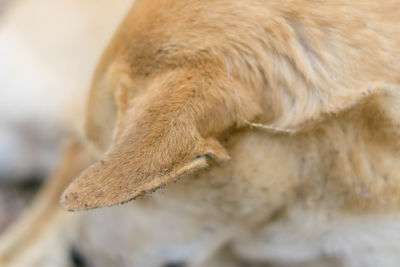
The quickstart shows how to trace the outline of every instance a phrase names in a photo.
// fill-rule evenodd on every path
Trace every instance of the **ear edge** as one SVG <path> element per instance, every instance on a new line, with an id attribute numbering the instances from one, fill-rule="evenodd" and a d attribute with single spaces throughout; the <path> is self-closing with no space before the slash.
<path id="1" fill-rule="evenodd" d="M 148 182 L 141 185 L 132 192 L 128 197 L 120 199 L 114 199 L 103 201 L 108 197 L 102 197 L 98 199 L 91 197 L 87 198 L 84 190 L 81 192 L 75 188 L 85 179 L 86 172 L 83 173 L 70 184 L 61 196 L 60 205 L 63 209 L 70 211 L 81 211 L 104 207 L 108 207 L 129 202 L 145 194 L 154 192 L 159 189 L 164 187 L 169 184 L 177 181 L 183 177 L 200 169 L 206 168 L 208 165 L 206 155 L 202 155 L 195 158 L 170 173 L 164 174 L 163 177 L 155 177 Z"/>

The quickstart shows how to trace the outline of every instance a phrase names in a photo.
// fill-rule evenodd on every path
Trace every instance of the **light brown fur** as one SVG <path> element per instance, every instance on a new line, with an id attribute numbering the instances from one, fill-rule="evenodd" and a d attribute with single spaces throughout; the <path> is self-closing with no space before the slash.
<path id="1" fill-rule="evenodd" d="M 378 179 L 374 173 L 372 178 L 363 168 L 381 163 L 376 160 L 363 163 L 361 157 L 378 153 L 389 153 L 395 158 L 396 129 L 398 120 L 384 114 L 379 115 L 386 94 L 396 98 L 400 79 L 399 68 L 400 27 L 394 21 L 400 14 L 397 8 L 399 1 L 385 1 L 385 5 L 370 1 L 362 3 L 343 1 L 268 1 L 140 1 L 128 16 L 105 53 L 95 76 L 90 97 L 86 127 L 89 138 L 102 150 L 108 150 L 105 157 L 94 165 L 73 184 L 64 196 L 63 205 L 71 209 L 93 208 L 125 202 L 144 192 L 153 190 L 189 171 L 206 166 L 204 155 L 221 161 L 229 158 L 218 141 L 238 130 L 249 128 L 249 122 L 261 123 L 276 129 L 289 129 L 298 133 L 291 134 L 278 133 L 277 142 L 296 144 L 301 150 L 290 148 L 285 152 L 291 154 L 324 153 L 324 159 L 315 159 L 305 171 L 320 170 L 318 174 L 299 173 L 297 178 L 302 187 L 314 187 L 306 196 L 332 193 L 332 201 L 339 197 L 353 206 L 355 202 L 367 202 L 359 190 L 373 190 L 371 194 L 387 205 L 397 193 L 393 184 L 397 178 L 388 176 L 389 185 L 364 189 Z M 386 134 L 391 139 L 386 150 L 380 142 Z M 339 128 L 351 128 L 350 133 L 357 134 L 358 142 Z M 334 184 L 328 191 L 319 185 L 323 181 Z M 349 162 L 347 170 L 337 170 L 343 160 Z M 380 151 L 361 151 L 373 146 L 378 146 Z M 231 170 L 230 164 L 225 164 L 226 171 Z M 377 138 L 366 141 L 372 135 Z"/>
<path id="2" fill-rule="evenodd" d="M 286 225 L 295 207 L 305 212 L 324 212 L 342 222 L 347 218 L 363 218 L 369 214 L 382 216 L 398 212 L 400 200 L 400 135 L 400 2 L 396 0 L 376 1 L 266 1 L 256 0 L 220 1 L 144 0 L 137 2 L 105 52 L 95 75 L 87 109 L 86 132 L 100 158 L 71 184 L 61 198 L 63 207 L 70 210 L 84 210 L 123 203 L 165 186 L 164 190 L 154 193 L 151 200 L 138 200 L 134 202 L 138 208 L 150 201 L 155 209 L 198 219 L 199 222 L 224 222 L 237 230 L 227 242 L 235 253 L 246 260 L 267 260 L 266 251 L 257 254 L 243 246 L 249 235 L 256 239 L 257 233 L 274 225 Z"/>

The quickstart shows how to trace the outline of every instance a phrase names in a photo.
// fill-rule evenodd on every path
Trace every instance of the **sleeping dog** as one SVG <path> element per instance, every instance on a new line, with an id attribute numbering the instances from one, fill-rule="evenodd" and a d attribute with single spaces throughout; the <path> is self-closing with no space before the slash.
<path id="1" fill-rule="evenodd" d="M 400 1 L 278 0 L 138 0 L 130 11 L 101 58 L 90 91 L 85 124 L 87 140 L 72 144 L 54 178 L 41 194 L 42 206 L 37 203 L 14 231 L 21 233 L 18 241 L 11 233 L 0 257 L 6 265 L 21 259 L 48 263 L 56 257 L 47 249 L 52 244 L 67 244 L 56 251 L 63 251 L 72 244 L 94 266 L 252 266 L 256 264 L 263 266 L 399 266 L 400 206 Z M 39 233 L 23 230 L 43 222 L 50 221 Z M 56 199 L 61 196 L 62 209 L 73 211 L 96 210 L 70 214 L 57 208 Z M 51 228 L 54 241 L 44 241 L 40 233 L 49 233 Z M 119 207 L 97 209 L 125 203 Z"/>

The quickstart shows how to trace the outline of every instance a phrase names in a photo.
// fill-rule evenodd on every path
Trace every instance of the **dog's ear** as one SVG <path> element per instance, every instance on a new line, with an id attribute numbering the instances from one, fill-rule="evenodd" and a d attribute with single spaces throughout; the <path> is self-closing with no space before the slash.
<path id="1" fill-rule="evenodd" d="M 221 81 L 208 72 L 202 74 L 197 70 L 168 73 L 152 82 L 141 96 L 131 97 L 128 89 L 121 89 L 117 106 L 120 107 L 111 144 L 104 158 L 95 163 L 84 172 L 68 187 L 61 200 L 64 208 L 71 210 L 78 210 L 109 206 L 128 201 L 146 192 L 155 190 L 175 180 L 181 176 L 207 166 L 207 160 L 212 159 L 218 162 L 228 161 L 229 155 L 218 140 L 230 129 L 236 126 L 239 113 L 235 93 L 225 82 Z M 247 111 L 255 113 L 260 111 L 242 95 L 242 105 L 248 105 Z"/>
<path id="2" fill-rule="evenodd" d="M 131 82 L 125 66 L 120 64 L 113 64 L 111 67 L 103 66 L 110 61 L 106 52 L 95 74 L 92 87 L 89 93 L 86 113 L 85 126 L 85 131 L 87 139 L 98 154 L 104 153 L 110 145 L 116 124 L 118 115 L 118 108 L 120 111 L 124 110 L 127 99 L 125 95 L 121 96 L 122 88 L 130 88 L 130 84 Z"/>

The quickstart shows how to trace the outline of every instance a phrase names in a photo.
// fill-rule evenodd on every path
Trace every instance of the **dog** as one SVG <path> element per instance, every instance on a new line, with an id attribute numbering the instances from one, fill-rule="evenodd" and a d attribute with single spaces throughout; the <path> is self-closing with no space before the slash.
<path id="1" fill-rule="evenodd" d="M 59 174 L 41 197 L 55 201 L 60 196 L 63 209 L 77 212 L 73 223 L 56 222 L 48 229 L 71 229 L 68 243 L 94 266 L 355 266 L 398 266 L 400 262 L 398 251 L 400 187 L 399 172 L 400 118 L 400 1 L 329 1 L 193 0 L 139 0 L 134 5 L 101 58 L 90 89 L 85 128 L 87 140 L 74 145 L 82 148 L 77 153 L 92 163 L 76 179 L 74 174 Z M 74 169 L 84 169 L 78 156 L 67 157 L 63 165 Z M 40 247 L 40 237 L 31 238 L 32 247 Z M 59 188 L 72 181 L 63 194 Z M 50 205 L 35 214 L 48 212 Z M 121 207 L 104 208 L 125 203 Z"/>

